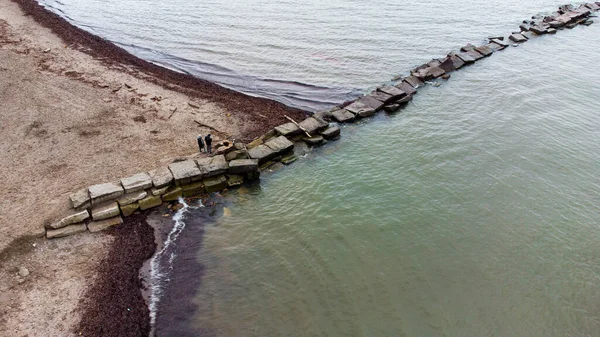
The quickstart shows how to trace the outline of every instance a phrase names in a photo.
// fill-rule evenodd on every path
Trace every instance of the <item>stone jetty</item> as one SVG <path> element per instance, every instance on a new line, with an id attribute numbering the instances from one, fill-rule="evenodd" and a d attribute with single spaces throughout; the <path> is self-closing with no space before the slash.
<path id="1" fill-rule="evenodd" d="M 297 153 L 302 152 L 308 147 L 319 146 L 340 137 L 341 130 L 338 124 L 349 123 L 372 116 L 380 111 L 395 112 L 410 103 L 419 88 L 433 81 L 448 80 L 451 73 L 488 57 L 511 46 L 525 43 L 541 35 L 554 34 L 563 29 L 572 29 L 579 25 L 589 26 L 594 22 L 590 17 L 592 13 L 600 10 L 600 2 L 591 2 L 576 6 L 569 4 L 561 6 L 553 14 L 537 15 L 520 23 L 519 30 L 508 35 L 489 37 L 486 43 L 477 46 L 469 44 L 438 59 L 434 59 L 411 70 L 407 76 L 397 79 L 391 84 L 384 85 L 361 97 L 326 111 L 320 111 L 302 121 L 293 121 L 276 127 L 248 144 L 225 141 L 215 144 L 215 154 L 211 157 L 180 160 L 148 172 L 143 172 L 110 182 L 98 183 L 74 192 L 70 196 L 72 211 L 61 219 L 45 224 L 46 238 L 57 238 L 84 232 L 98 232 L 123 223 L 123 218 L 136 212 L 153 208 L 168 202 L 175 202 L 182 197 L 192 197 L 241 185 L 245 182 L 259 180 L 261 170 L 276 168 L 293 163 L 297 158 Z"/>

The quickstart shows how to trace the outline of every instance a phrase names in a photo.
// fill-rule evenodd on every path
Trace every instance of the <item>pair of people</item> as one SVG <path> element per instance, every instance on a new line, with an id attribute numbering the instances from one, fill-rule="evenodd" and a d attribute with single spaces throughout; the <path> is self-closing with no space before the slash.
<path id="1" fill-rule="evenodd" d="M 207 134 L 207 136 L 203 138 L 201 135 L 198 135 L 197 140 L 200 152 L 204 152 L 203 151 L 206 145 L 206 152 L 210 154 L 212 151 L 212 146 L 211 148 L 212 143 L 212 139 L 211 134 Z"/>

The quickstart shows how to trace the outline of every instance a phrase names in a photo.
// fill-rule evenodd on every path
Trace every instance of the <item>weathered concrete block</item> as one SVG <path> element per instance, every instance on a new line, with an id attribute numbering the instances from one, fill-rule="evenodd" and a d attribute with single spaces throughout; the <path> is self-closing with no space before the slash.
<path id="1" fill-rule="evenodd" d="M 293 143 L 284 136 L 279 136 L 268 141 L 264 145 L 268 147 L 276 153 L 274 154 L 280 154 L 284 153 L 293 149 Z M 310 131 L 306 130 L 312 135 L 312 133 L 316 133 L 324 128 L 321 127 L 315 128 L 314 124 Z"/>
<path id="2" fill-rule="evenodd" d="M 425 84 L 422 81 L 415 76 L 411 75 L 403 79 L 403 81 L 408 83 L 409 85 L 415 89 Z M 406 93 L 409 95 L 412 93 Z"/>
<path id="3" fill-rule="evenodd" d="M 487 44 L 487 47 L 494 51 L 494 52 L 505 49 L 505 47 L 497 44 L 493 42 L 491 42 Z"/>
<path id="4" fill-rule="evenodd" d="M 204 191 L 204 185 L 202 181 L 198 181 L 200 182 L 195 182 L 188 185 L 182 186 L 181 187 L 183 197 L 190 197 L 199 195 L 203 193 Z"/>
<path id="5" fill-rule="evenodd" d="M 460 58 L 460 59 L 466 64 L 474 63 L 477 59 L 469 54 L 465 52 L 459 52 L 461 53 L 456 53 L 456 57 Z"/>
<path id="6" fill-rule="evenodd" d="M 474 50 L 476 47 L 470 43 L 462 47 L 461 48 L 460 50 L 463 52 L 466 52 Z"/>
<path id="7" fill-rule="evenodd" d="M 296 161 L 298 158 L 294 153 L 290 153 L 282 158 L 281 161 L 284 165 L 288 165 Z M 303 143 L 303 144 L 307 145 L 304 143 Z"/>
<path id="8" fill-rule="evenodd" d="M 68 226 L 74 224 L 82 222 L 90 217 L 88 211 L 84 210 L 76 213 L 68 216 L 55 223 L 50 224 L 46 225 L 46 227 L 52 229 L 56 229 Z"/>
<path id="9" fill-rule="evenodd" d="M 153 188 L 150 190 L 152 195 L 156 196 L 165 194 L 168 190 L 170 186 L 163 186 L 165 187 L 157 188 Z"/>
<path id="10" fill-rule="evenodd" d="M 141 210 L 144 210 L 159 206 L 163 203 L 162 202 L 161 196 L 147 196 L 147 197 L 138 201 Z"/>
<path id="11" fill-rule="evenodd" d="M 384 103 L 391 101 L 389 100 L 392 100 L 393 96 L 383 92 L 379 91 L 373 91 L 373 92 L 368 95 L 368 96 L 373 98 L 381 102 L 385 102 Z"/>
<path id="12" fill-rule="evenodd" d="M 510 43 L 503 41 L 505 40 L 496 39 L 492 39 L 491 42 L 497 44 L 501 46 L 506 47 L 510 46 Z"/>
<path id="13" fill-rule="evenodd" d="M 86 189 L 82 189 L 70 195 L 70 199 L 72 207 L 76 209 L 82 209 L 91 207 L 91 200 L 89 195 L 89 191 L 86 187 Z"/>
<path id="14" fill-rule="evenodd" d="M 417 93 L 417 91 L 412 85 L 405 81 L 402 82 L 396 85 L 396 87 L 403 91 L 408 95 L 406 96 L 411 96 Z"/>
<path id="15" fill-rule="evenodd" d="M 108 204 L 94 208 L 92 210 L 92 216 L 93 220 L 101 220 L 109 218 L 114 217 L 120 214 L 120 211 L 119 206 L 117 202 L 113 202 Z"/>
<path id="16" fill-rule="evenodd" d="M 116 199 L 120 196 L 124 194 L 124 190 L 120 184 L 114 183 L 105 183 L 101 184 L 94 185 L 89 187 L 89 194 L 93 204 L 98 204 L 102 202 Z"/>
<path id="17" fill-rule="evenodd" d="M 413 74 L 413 75 L 422 80 L 427 81 L 437 78 L 445 74 L 444 70 L 438 66 L 433 66 L 435 67 L 430 67 L 423 69 L 421 69 Z"/>
<path id="18" fill-rule="evenodd" d="M 485 57 L 489 56 L 493 54 L 493 50 L 487 46 L 485 45 L 481 46 L 479 46 L 475 48 L 476 51 L 481 54 Z"/>
<path id="19" fill-rule="evenodd" d="M 324 140 L 324 139 L 322 136 L 318 135 L 317 136 L 307 137 L 303 137 L 302 140 L 308 144 L 314 146 L 320 145 L 323 144 Z"/>
<path id="20" fill-rule="evenodd" d="M 162 196 L 162 200 L 166 202 L 171 201 L 176 201 L 181 197 L 183 196 L 181 187 L 172 187 Z"/>
<path id="21" fill-rule="evenodd" d="M 374 115 L 376 111 L 376 109 L 375 109 L 361 101 L 358 100 L 345 107 L 346 110 L 350 112 L 359 117 L 368 117 Z"/>
<path id="22" fill-rule="evenodd" d="M 457 56 L 455 55 L 453 56 L 451 56 L 450 59 L 452 60 L 454 68 L 457 69 L 458 69 L 462 68 L 465 64 L 465 62 Z"/>
<path id="23" fill-rule="evenodd" d="M 349 111 L 344 109 L 339 109 L 341 110 L 336 110 L 332 112 L 332 118 L 337 121 L 341 123 L 347 123 L 353 121 L 355 118 L 355 114 Z"/>
<path id="24" fill-rule="evenodd" d="M 227 175 L 227 186 L 230 187 L 238 186 L 243 184 L 244 180 L 244 176 L 242 175 Z"/>
<path id="25" fill-rule="evenodd" d="M 440 60 L 441 61 L 439 67 L 444 70 L 445 73 L 447 73 L 455 70 L 454 64 L 451 58 L 452 57 L 447 57 Z"/>
<path id="26" fill-rule="evenodd" d="M 47 239 L 57 238 L 64 237 L 84 232 L 88 229 L 87 228 L 85 224 L 74 224 L 76 225 L 71 225 L 57 229 L 50 229 L 46 230 L 46 235 Z"/>
<path id="27" fill-rule="evenodd" d="M 123 220 L 120 215 L 116 217 L 99 221 L 93 221 L 88 224 L 88 230 L 93 233 L 102 231 L 107 229 L 111 227 L 119 225 L 123 223 Z"/>
<path id="28" fill-rule="evenodd" d="M 243 174 L 258 171 L 258 161 L 253 159 L 243 159 L 239 160 L 232 160 L 229 164 L 229 168 L 228 173 L 233 174 Z"/>
<path id="29" fill-rule="evenodd" d="M 325 139 L 332 139 L 336 138 L 340 136 L 341 132 L 340 128 L 336 126 L 332 126 L 323 131 L 321 134 Z"/>
<path id="30" fill-rule="evenodd" d="M 183 185 L 191 183 L 191 182 L 200 180 L 202 178 L 202 174 L 195 161 L 190 159 L 190 160 L 183 161 L 170 164 L 169 168 L 172 174 L 177 185 Z"/>
<path id="31" fill-rule="evenodd" d="M 284 136 L 289 137 L 299 134 L 302 132 L 299 127 L 295 124 L 291 122 L 275 127 L 276 132 L 280 135 Z"/>
<path id="32" fill-rule="evenodd" d="M 520 30 L 525 32 L 530 30 L 531 29 L 531 25 L 527 24 L 528 23 L 524 23 L 519 26 L 519 28 Z"/>
<path id="33" fill-rule="evenodd" d="M 547 28 L 542 26 L 536 26 L 538 25 L 531 27 L 530 31 L 531 31 L 538 35 L 542 35 L 547 33 Z"/>
<path id="34" fill-rule="evenodd" d="M 525 36 L 521 34 L 514 33 L 509 36 L 509 39 L 515 42 L 520 43 L 526 42 L 528 40 Z"/>
<path id="35" fill-rule="evenodd" d="M 484 57 L 483 55 L 478 52 L 474 49 L 473 50 L 467 51 L 466 54 L 470 55 L 472 57 L 476 60 L 478 60 Z"/>
<path id="36" fill-rule="evenodd" d="M 325 120 L 329 120 L 331 119 L 333 110 L 323 110 L 314 113 L 313 116 L 319 119 Z M 334 110 L 336 110 L 335 108 Z"/>
<path id="37" fill-rule="evenodd" d="M 276 156 L 276 153 L 269 147 L 263 144 L 251 149 L 248 151 L 250 158 L 258 160 L 259 163 L 263 163 L 267 161 L 268 161 Z M 231 167 L 231 163 L 230 161 L 230 165 Z"/>
<path id="38" fill-rule="evenodd" d="M 205 187 L 206 191 L 210 193 L 211 192 L 217 192 L 222 190 L 227 187 L 227 180 L 225 176 L 223 175 L 219 175 L 221 176 L 218 176 L 207 178 L 203 180 Z"/>
<path id="39" fill-rule="evenodd" d="M 391 101 L 399 99 L 407 95 L 405 92 L 394 86 L 384 86 L 377 89 L 378 90 L 390 96 L 390 99 L 387 101 Z"/>
<path id="40" fill-rule="evenodd" d="M 409 96 L 404 97 L 401 99 L 393 103 L 402 105 L 407 103 L 413 100 L 413 95 L 409 95 Z"/>
<path id="41" fill-rule="evenodd" d="M 138 202 L 134 202 L 134 203 L 123 206 L 120 207 L 121 211 L 121 214 L 126 217 L 129 216 L 139 209 L 139 204 Z"/>
<path id="42" fill-rule="evenodd" d="M 549 28 L 548 30 L 547 28 L 547 33 L 549 34 L 553 34 L 552 35 L 557 33 L 557 29 L 553 28 Z"/>
<path id="43" fill-rule="evenodd" d="M 201 172 L 203 177 L 208 177 L 223 174 L 227 171 L 228 167 L 228 163 L 224 155 L 216 155 L 218 156 L 197 159 L 196 162 Z"/>
<path id="44" fill-rule="evenodd" d="M 242 150 L 237 150 L 230 152 L 229 153 L 225 155 L 225 157 L 227 161 L 231 161 L 237 159 L 245 159 L 249 158 L 248 151 L 244 149 Z"/>
<path id="45" fill-rule="evenodd" d="M 324 121 L 314 117 L 310 117 L 299 123 L 300 126 L 306 130 L 309 134 L 316 133 L 324 129 L 328 126 L 328 123 Z"/>
<path id="46" fill-rule="evenodd" d="M 131 204 L 146 197 L 148 192 L 144 191 L 137 191 L 139 192 L 134 192 L 126 194 L 120 197 L 117 201 L 121 207 L 129 204 Z"/>
<path id="47" fill-rule="evenodd" d="M 130 193 L 140 191 L 152 187 L 153 183 L 151 177 L 147 173 L 143 172 L 144 173 L 139 173 L 129 177 L 121 179 L 121 183 L 126 193 Z"/>
<path id="48" fill-rule="evenodd" d="M 152 180 L 153 186 L 156 188 L 161 188 L 165 187 L 169 185 L 173 182 L 174 179 L 172 174 L 168 167 L 163 167 L 156 169 L 149 172 L 149 175 Z"/>

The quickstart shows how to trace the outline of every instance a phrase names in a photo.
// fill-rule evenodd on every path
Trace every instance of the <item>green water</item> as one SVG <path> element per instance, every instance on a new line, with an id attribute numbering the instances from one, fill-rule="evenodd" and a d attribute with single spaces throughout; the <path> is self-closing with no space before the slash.
<path id="1" fill-rule="evenodd" d="M 598 57 L 600 28 L 592 26 L 537 39 L 517 48 L 512 48 L 455 74 L 442 87 L 425 87 L 408 107 L 395 115 L 381 115 L 362 124 L 344 127 L 342 139 L 316 150 L 284 170 L 263 176 L 261 186 L 232 193 L 233 205 L 216 224 L 207 228 L 203 247 L 196 257 L 207 268 L 195 301 L 199 307 L 193 325 L 220 336 L 600 336 L 600 92 Z"/>

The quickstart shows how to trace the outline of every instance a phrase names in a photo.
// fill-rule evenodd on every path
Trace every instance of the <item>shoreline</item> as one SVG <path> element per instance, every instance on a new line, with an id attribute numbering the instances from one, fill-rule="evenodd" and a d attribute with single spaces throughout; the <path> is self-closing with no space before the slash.
<path id="1" fill-rule="evenodd" d="M 192 75 L 174 71 L 144 60 L 133 55 L 109 41 L 88 32 L 73 25 L 58 15 L 46 9 L 35 0 L 9 0 L 19 5 L 26 16 L 30 16 L 41 26 L 49 29 L 65 43 L 99 60 L 108 67 L 115 67 L 122 71 L 149 82 L 191 97 L 209 100 L 217 103 L 233 113 L 244 114 L 246 119 L 251 116 L 250 122 L 265 115 L 271 118 L 262 126 L 257 126 L 255 131 L 246 134 L 244 140 L 251 140 L 259 136 L 273 126 L 285 123 L 286 119 L 282 115 L 287 115 L 295 119 L 300 119 L 309 115 L 306 111 L 290 107 L 278 102 L 264 98 L 251 96 L 225 88 L 215 83 L 198 78 Z"/>
<path id="2" fill-rule="evenodd" d="M 74 335 L 83 322 L 93 330 L 81 330 L 93 335 L 98 322 L 113 322 L 114 314 L 103 300 L 110 304 L 112 297 L 102 296 L 116 279 L 107 275 L 106 270 L 119 270 L 111 276 L 123 276 L 127 281 L 119 289 L 124 299 L 139 300 L 127 294 L 141 294 L 141 284 L 127 278 L 142 267 L 139 255 L 115 260 L 114 254 L 128 245 L 120 239 L 136 234 L 144 238 L 154 230 L 142 219 L 147 212 L 134 220 L 125 219 L 125 224 L 111 234 L 79 235 L 52 241 L 38 239 L 42 234 L 38 229 L 45 223 L 54 221 L 69 208 L 67 200 L 73 186 L 87 186 L 88 182 L 114 178 L 114 174 L 125 176 L 143 169 L 150 169 L 196 151 L 195 134 L 212 132 L 216 137 L 248 141 L 287 121 L 284 114 L 300 121 L 310 114 L 268 99 L 248 96 L 186 74 L 178 73 L 135 57 L 113 44 L 80 29 L 31 0 L 1 0 L 0 6 L 0 89 L 6 90 L 8 100 L 0 110 L 0 115 L 6 123 L 0 131 L 5 141 L 0 147 L 7 155 L 0 163 L 0 169 L 7 173 L 7 195 L 1 206 L 7 211 L 0 215 L 0 226 L 8 233 L 0 241 L 0 255 L 4 263 L 0 267 L 0 333 L 7 335 L 38 335 L 43 325 L 44 333 L 55 335 Z M 137 324 L 144 332 L 149 320 L 148 315 L 141 315 L 140 303 L 148 310 L 146 303 L 137 301 Z M 85 308 L 79 298 L 95 298 L 95 308 Z M 147 251 L 148 242 L 139 245 L 140 252 Z M 122 327 L 132 330 L 130 321 Z"/>
<path id="3" fill-rule="evenodd" d="M 138 335 L 147 335 L 150 319 L 144 309 L 148 310 L 148 305 L 140 301 L 142 284 L 138 276 L 132 276 L 133 271 L 139 271 L 144 261 L 155 252 L 155 244 L 150 244 L 150 237 L 154 238 L 154 233 L 146 221 L 146 211 L 130 219 L 126 219 L 125 225 L 89 240 L 102 240 L 102 236 L 110 236 L 113 240 L 103 245 L 105 257 L 97 256 L 97 265 L 94 269 L 97 274 L 96 280 L 87 284 L 83 297 L 86 301 L 79 303 L 77 310 L 84 316 L 78 324 L 77 333 L 83 332 L 87 335 Z M 61 33 L 70 36 L 77 45 L 77 51 L 92 45 L 92 52 L 88 54 L 100 59 L 105 66 L 114 67 L 141 80 L 191 96 L 213 101 L 238 114 L 245 112 L 236 110 L 247 103 L 252 107 L 250 114 L 265 112 L 260 106 L 263 102 L 274 109 L 268 112 L 280 118 L 291 108 L 282 108 L 275 102 L 265 103 L 265 99 L 248 97 L 203 80 L 184 78 L 189 75 L 173 72 L 139 59 L 132 55 L 126 57 L 122 55 L 123 50 L 113 45 L 116 49 L 107 46 L 112 44 L 72 26 L 64 20 L 40 6 L 28 8 L 26 4 L 32 5 L 33 0 L 11 0 L 17 3 L 39 23 L 46 22 L 47 27 L 55 31 L 65 23 L 75 30 L 66 29 Z M 460 58 L 470 56 L 461 54 L 448 55 L 446 61 L 438 64 L 428 64 L 424 69 L 416 69 L 415 73 L 424 78 L 437 78 L 433 71 L 449 63 L 453 56 Z M 360 117 L 369 117 L 384 106 L 376 101 L 378 108 L 344 104 L 342 112 L 347 115 L 355 110 Z M 115 322 L 115 305 L 120 311 L 134 312 L 124 320 Z M 251 132 L 262 133 L 271 128 L 266 124 L 255 125 Z M 480 58 L 491 55 L 490 50 L 482 49 L 482 53 L 490 53 L 486 55 L 479 55 L 473 46 L 463 53 L 473 52 Z M 275 125 L 283 122 L 272 117 L 269 121 Z M 122 253 L 124 249 L 130 249 L 136 247 L 124 257 Z M 387 95 L 373 92 L 373 97 L 385 97 Z M 197 85 L 201 88 L 186 88 L 186 83 L 190 85 Z M 120 55 L 124 57 L 124 62 L 118 62 Z M 121 68 L 131 65 L 135 70 Z M 80 240 L 83 238 L 74 238 L 70 240 Z M 232 102 L 222 102 L 228 99 Z M 139 241 L 137 245 L 130 244 Z"/>

